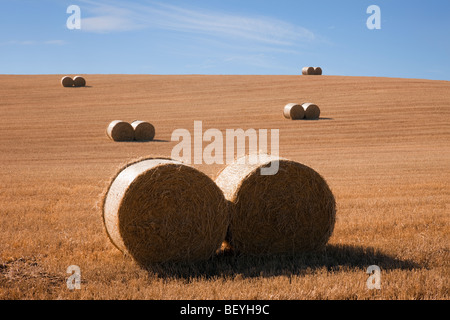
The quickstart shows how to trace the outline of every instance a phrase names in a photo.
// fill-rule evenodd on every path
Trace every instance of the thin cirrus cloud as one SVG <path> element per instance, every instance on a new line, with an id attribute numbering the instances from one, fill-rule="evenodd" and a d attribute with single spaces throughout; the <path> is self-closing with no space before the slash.
<path id="1" fill-rule="evenodd" d="M 104 33 L 126 31 L 137 29 L 143 27 L 140 25 L 138 25 L 128 18 L 126 18 L 119 16 L 108 15 L 104 16 L 101 16 L 85 18 L 82 19 L 82 30 L 84 31 L 98 33 Z"/>
<path id="2" fill-rule="evenodd" d="M 149 3 L 145 5 L 134 4 L 125 2 L 117 2 L 94 0 L 82 0 L 86 5 L 85 7 L 90 16 L 81 18 L 81 29 L 87 32 L 106 33 L 151 28 L 201 35 L 208 35 L 216 37 L 231 38 L 235 40 L 249 41 L 266 45 L 291 46 L 296 44 L 300 41 L 311 41 L 315 39 L 314 33 L 303 27 L 268 17 L 253 17 L 229 14 L 220 12 L 188 9 L 177 6 L 160 3 Z"/>

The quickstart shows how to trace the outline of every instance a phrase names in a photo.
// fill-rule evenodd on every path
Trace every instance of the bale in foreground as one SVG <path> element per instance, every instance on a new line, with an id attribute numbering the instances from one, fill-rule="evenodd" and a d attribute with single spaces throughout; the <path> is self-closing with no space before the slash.
<path id="1" fill-rule="evenodd" d="M 305 115 L 305 111 L 302 105 L 294 103 L 289 103 L 284 107 L 283 114 L 285 118 L 294 120 L 303 119 Z"/>
<path id="2" fill-rule="evenodd" d="M 148 122 L 137 120 L 136 120 L 131 123 L 135 133 L 135 140 L 138 141 L 152 141 L 155 135 L 155 129 L 153 125 Z"/>
<path id="3" fill-rule="evenodd" d="M 75 88 L 76 87 L 82 87 L 86 86 L 86 81 L 83 77 L 79 76 L 75 76 L 73 80 Z"/>
<path id="4" fill-rule="evenodd" d="M 314 67 L 314 74 L 317 75 L 322 75 L 322 69 L 319 67 Z"/>
<path id="5" fill-rule="evenodd" d="M 118 142 L 129 141 L 133 141 L 134 139 L 134 129 L 130 123 L 120 120 L 113 120 L 108 126 L 106 132 L 107 136 L 114 141 L 120 141 Z"/>
<path id="6" fill-rule="evenodd" d="M 305 119 L 318 119 L 320 116 L 320 109 L 316 104 L 312 103 L 305 103 L 301 105 L 304 110 L 305 115 Z"/>
<path id="7" fill-rule="evenodd" d="M 170 262 L 189 262 L 207 259 L 211 257 L 221 245 L 225 238 L 229 221 L 227 203 L 221 191 L 211 178 L 197 170 L 180 162 L 169 159 L 144 159 L 128 165 L 121 169 L 110 185 L 104 198 L 103 205 L 103 220 L 108 235 L 113 244 L 124 253 L 131 255 L 140 265 L 149 265 L 153 263 Z"/>
<path id="8" fill-rule="evenodd" d="M 221 188 L 225 196 L 232 204 L 230 211 L 231 217 L 228 237 L 227 241 L 236 252 L 246 254 L 294 253 L 304 251 L 317 250 L 323 248 L 329 239 L 334 229 L 336 211 L 335 206 L 335 199 L 325 180 L 314 170 L 302 164 L 270 155 L 251 155 L 240 158 L 220 172 L 215 180 L 216 184 Z M 278 164 L 279 168 L 275 175 L 261 175 L 261 169 Z"/>
<path id="9" fill-rule="evenodd" d="M 71 77 L 67 76 L 63 76 L 65 77 L 62 77 L 61 82 L 62 86 L 65 87 L 70 87 L 74 86 L 74 81 Z"/>

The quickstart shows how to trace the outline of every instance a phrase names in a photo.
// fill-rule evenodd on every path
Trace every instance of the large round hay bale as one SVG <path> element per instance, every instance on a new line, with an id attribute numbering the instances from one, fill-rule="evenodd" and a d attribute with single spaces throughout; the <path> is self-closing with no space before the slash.
<path id="1" fill-rule="evenodd" d="M 302 74 L 305 75 L 313 75 L 314 73 L 314 68 L 312 67 L 303 67 L 302 70 Z"/>
<path id="2" fill-rule="evenodd" d="M 63 76 L 65 77 L 62 77 L 61 82 L 62 86 L 65 87 L 70 87 L 74 86 L 74 81 L 71 77 L 67 76 Z"/>
<path id="3" fill-rule="evenodd" d="M 336 211 L 335 206 L 335 199 L 325 180 L 315 171 L 307 166 L 296 162 L 270 155 L 247 155 L 224 168 L 218 175 L 214 182 L 223 190 L 225 196 L 233 205 L 230 210 L 231 216 L 229 234 L 227 241 L 235 251 L 245 254 L 293 253 L 321 249 L 327 243 L 334 229 Z M 275 165 L 277 161 L 279 166 L 277 174 L 272 175 L 261 175 L 261 169 Z"/>
<path id="4" fill-rule="evenodd" d="M 303 103 L 302 106 L 304 110 L 305 114 L 305 119 L 318 119 L 320 116 L 320 109 L 316 104 L 312 103 Z"/>
<path id="5" fill-rule="evenodd" d="M 294 120 L 303 119 L 305 114 L 305 112 L 303 108 L 300 104 L 294 103 L 287 103 L 289 104 L 285 105 L 283 112 L 283 114 L 285 118 Z"/>
<path id="6" fill-rule="evenodd" d="M 82 87 L 86 86 L 86 82 L 85 78 L 84 78 L 80 76 L 76 76 L 76 78 L 75 76 L 73 80 L 74 82 L 74 86 L 77 87 Z"/>
<path id="7" fill-rule="evenodd" d="M 131 123 L 135 133 L 135 140 L 138 141 L 152 141 L 155 135 L 155 129 L 153 125 L 148 122 L 144 121 L 136 120 Z"/>
<path id="8" fill-rule="evenodd" d="M 127 122 L 120 120 L 113 120 L 108 126 L 106 132 L 108 137 L 113 140 L 121 142 L 122 141 L 133 141 L 134 139 L 134 130 L 132 126 Z"/>
<path id="9" fill-rule="evenodd" d="M 221 191 L 211 178 L 194 168 L 170 159 L 153 159 L 140 160 L 129 164 L 119 170 L 106 191 L 103 202 L 103 219 L 106 231 L 113 244 L 124 253 L 133 257 L 135 261 L 142 265 L 165 262 L 190 262 L 210 258 L 220 247 L 225 238 L 229 222 L 228 204 Z"/>
<path id="10" fill-rule="evenodd" d="M 319 67 L 315 67 L 314 70 L 314 74 L 317 75 L 322 75 L 322 69 Z"/>

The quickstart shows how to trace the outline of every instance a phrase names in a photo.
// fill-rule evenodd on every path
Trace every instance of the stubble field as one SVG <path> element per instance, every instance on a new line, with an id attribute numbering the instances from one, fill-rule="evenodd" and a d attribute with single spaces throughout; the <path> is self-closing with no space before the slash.
<path id="1" fill-rule="evenodd" d="M 0 75 L 0 299 L 329 299 L 449 299 L 449 284 L 450 126 L 450 83 L 446 81 L 360 77 L 318 76 L 85 75 L 88 86 L 83 88 L 62 88 L 59 75 L 13 76 Z M 184 128 L 192 132 L 196 120 L 202 121 L 203 129 L 216 128 L 225 133 L 225 129 L 280 129 L 280 155 L 312 167 L 325 178 L 337 200 L 337 219 L 334 232 L 325 251 L 292 256 L 251 257 L 222 255 L 196 264 L 166 264 L 143 269 L 119 252 L 110 242 L 103 227 L 99 202 L 110 178 L 122 164 L 139 157 L 158 156 L 169 157 L 176 142 L 170 141 L 174 129 Z M 108 139 L 105 133 L 108 122 L 118 119 L 128 121 L 139 119 L 151 122 L 156 128 L 155 141 L 143 143 L 117 143 Z M 282 109 L 288 102 L 314 102 L 321 108 L 321 119 L 314 121 L 291 121 L 283 118 Z M 381 290 L 368 290 L 366 268 L 377 264 L 381 269 Z M 71 264 L 81 267 L 81 290 L 69 290 L 65 282 L 70 275 L 66 271 Z M 213 178 L 225 164 L 199 164 L 194 166 Z"/>

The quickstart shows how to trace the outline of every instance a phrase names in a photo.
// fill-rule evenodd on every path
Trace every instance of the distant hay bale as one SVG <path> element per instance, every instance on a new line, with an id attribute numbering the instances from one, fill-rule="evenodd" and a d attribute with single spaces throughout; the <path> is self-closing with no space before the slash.
<path id="1" fill-rule="evenodd" d="M 303 67 L 302 70 L 302 74 L 305 75 L 313 75 L 314 73 L 314 68 L 312 67 Z"/>
<path id="2" fill-rule="evenodd" d="M 314 250 L 323 248 L 329 239 L 334 229 L 336 211 L 335 204 L 335 199 L 325 180 L 315 171 L 307 166 L 293 161 L 268 155 L 247 155 L 224 168 L 218 175 L 214 182 L 223 190 L 225 196 L 233 205 L 230 210 L 231 216 L 229 234 L 227 241 L 235 251 L 244 254 L 258 254 L 291 253 Z M 274 165 L 277 161 L 279 165 L 278 172 L 273 175 L 261 175 L 261 169 Z"/>
<path id="3" fill-rule="evenodd" d="M 71 77 L 67 76 L 63 76 L 65 77 L 62 77 L 61 82 L 62 86 L 65 87 L 70 87 L 74 86 L 74 81 Z"/>
<path id="4" fill-rule="evenodd" d="M 73 82 L 74 80 L 74 86 L 77 87 L 82 87 L 86 86 L 86 81 L 83 77 L 79 76 L 75 76 L 77 77 L 74 77 Z"/>
<path id="5" fill-rule="evenodd" d="M 108 126 L 106 132 L 108 137 L 113 140 L 116 141 L 133 141 L 134 139 L 134 130 L 131 124 L 128 123 L 121 120 L 113 120 Z"/>
<path id="6" fill-rule="evenodd" d="M 315 67 L 314 70 L 314 74 L 317 75 L 322 75 L 322 69 L 319 67 Z"/>
<path id="7" fill-rule="evenodd" d="M 289 104 L 285 105 L 283 112 L 283 114 L 285 118 L 294 120 L 303 119 L 305 114 L 305 112 L 303 108 L 300 104 L 292 103 L 287 103 Z"/>
<path id="8" fill-rule="evenodd" d="M 153 125 L 148 122 L 144 121 L 136 120 L 131 123 L 135 133 L 135 140 L 138 141 L 152 141 L 155 135 L 155 129 Z"/>
<path id="9" fill-rule="evenodd" d="M 305 119 L 318 119 L 320 116 L 320 109 L 316 104 L 310 103 L 303 103 L 302 106 L 304 110 L 305 114 Z"/>
<path id="10" fill-rule="evenodd" d="M 229 221 L 228 204 L 221 191 L 211 178 L 194 168 L 174 160 L 158 158 L 150 158 L 131 163 L 120 169 L 109 186 L 104 196 L 102 209 L 104 225 L 109 238 L 116 247 L 124 253 L 130 256 L 141 265 L 148 265 L 154 263 L 183 261 L 188 262 L 208 259 L 219 249 L 226 236 Z"/>

